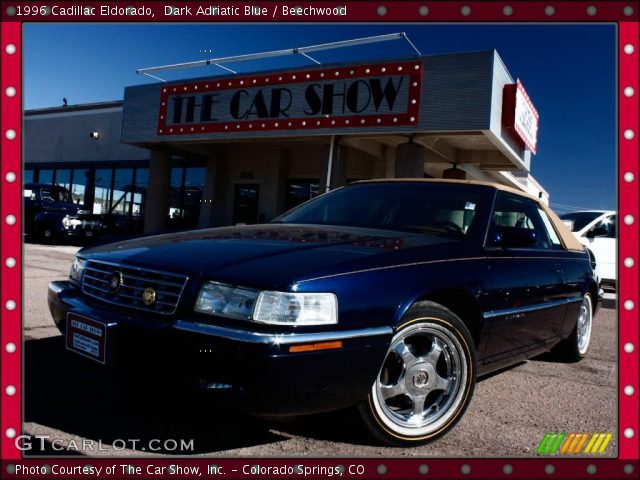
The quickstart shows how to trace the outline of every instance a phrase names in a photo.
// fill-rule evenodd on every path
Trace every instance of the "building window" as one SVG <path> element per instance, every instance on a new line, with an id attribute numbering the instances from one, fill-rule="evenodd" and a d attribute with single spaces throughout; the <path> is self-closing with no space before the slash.
<path id="1" fill-rule="evenodd" d="M 133 186 L 133 168 L 115 168 L 112 198 L 112 201 L 109 212 L 116 215 L 130 215 L 131 201 Z"/>
<path id="2" fill-rule="evenodd" d="M 23 173 L 23 182 L 24 184 L 33 183 L 34 177 L 34 170 L 32 169 L 25 169 Z"/>
<path id="3" fill-rule="evenodd" d="M 49 184 L 53 184 L 54 172 L 52 169 L 46 169 L 42 170 L 39 170 L 38 181 L 38 183 Z"/>
<path id="4" fill-rule="evenodd" d="M 87 186 L 91 171 L 88 169 L 74 169 L 72 179 L 71 190 L 72 196 L 74 203 L 84 205 Z"/>
<path id="5" fill-rule="evenodd" d="M 80 205 L 95 214 L 104 215 L 104 225 L 112 232 L 142 233 L 146 195 L 149 181 L 149 170 L 145 167 L 136 168 L 132 167 L 96 168 L 89 166 L 82 166 L 77 168 L 61 169 L 25 169 L 23 175 L 24 183 L 36 183 L 53 184 L 69 190 L 73 203 Z M 179 173 L 183 176 L 185 168 L 181 168 Z M 180 190 L 182 183 L 182 177 L 180 177 Z"/>
<path id="6" fill-rule="evenodd" d="M 185 175 L 183 199 L 183 217 L 187 226 L 194 227 L 198 226 L 200 211 L 202 200 L 202 194 L 204 189 L 206 173 L 206 168 L 201 167 L 185 168 Z"/>
<path id="7" fill-rule="evenodd" d="M 112 184 L 112 169 L 96 169 L 95 178 L 95 194 L 93 208 L 93 214 L 104 214 L 109 213 L 109 208 L 111 200 Z"/>
<path id="8" fill-rule="evenodd" d="M 59 186 L 63 187 L 70 190 L 71 182 L 71 169 L 57 169 L 55 176 L 55 184 Z"/>
<path id="9" fill-rule="evenodd" d="M 287 211 L 315 197 L 319 194 L 320 185 L 318 179 L 292 179 L 287 181 L 287 190 L 285 202 L 285 207 Z"/>
<path id="10" fill-rule="evenodd" d="M 169 224 L 171 229 L 178 229 L 193 228 L 198 227 L 199 217 L 206 174 L 206 168 L 202 167 L 175 167 L 171 169 L 170 186 L 169 211 Z"/>
<path id="11" fill-rule="evenodd" d="M 135 186 L 133 193 L 132 216 L 143 216 L 144 214 L 145 205 L 148 182 L 148 168 L 137 168 L 135 174 Z"/>
<path id="12" fill-rule="evenodd" d="M 184 168 L 172 168 L 170 178 L 169 209 L 169 215 L 171 226 L 179 226 L 179 221 L 182 217 L 181 203 L 182 187 L 183 182 Z"/>

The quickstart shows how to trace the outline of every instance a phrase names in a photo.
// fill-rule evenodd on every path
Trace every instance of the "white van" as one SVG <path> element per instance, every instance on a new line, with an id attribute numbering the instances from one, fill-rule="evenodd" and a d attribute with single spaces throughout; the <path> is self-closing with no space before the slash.
<path id="1" fill-rule="evenodd" d="M 566 213 L 559 216 L 584 246 L 591 251 L 595 257 L 596 263 L 596 274 L 603 284 L 615 286 L 616 282 L 616 271 L 617 249 L 616 233 L 617 215 L 615 211 L 595 210 Z"/>

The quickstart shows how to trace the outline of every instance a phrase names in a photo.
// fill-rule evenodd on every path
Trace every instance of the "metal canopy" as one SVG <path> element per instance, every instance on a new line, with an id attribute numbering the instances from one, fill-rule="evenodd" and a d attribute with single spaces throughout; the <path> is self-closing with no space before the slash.
<path id="1" fill-rule="evenodd" d="M 160 81 L 165 82 L 167 81 L 150 73 L 156 72 L 213 65 L 235 74 L 236 72 L 229 68 L 224 66 L 225 63 L 238 62 L 285 56 L 299 54 L 307 58 L 317 64 L 322 64 L 308 53 L 326 50 L 342 48 L 354 46 L 402 39 L 406 40 L 417 54 L 421 56 L 420 52 L 407 36 L 405 32 L 399 32 L 397 33 L 387 34 L 340 41 L 296 48 L 263 52 L 224 57 L 160 66 L 143 68 L 136 70 L 136 74 L 142 74 Z"/>

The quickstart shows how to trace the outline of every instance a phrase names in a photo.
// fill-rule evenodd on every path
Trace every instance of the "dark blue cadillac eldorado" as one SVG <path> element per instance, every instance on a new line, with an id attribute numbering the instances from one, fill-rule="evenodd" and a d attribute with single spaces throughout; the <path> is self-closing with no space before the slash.
<path id="1" fill-rule="evenodd" d="M 267 224 L 210 229 L 148 237 L 81 250 L 74 261 L 69 280 L 51 283 L 48 296 L 52 318 L 66 337 L 67 349 L 103 364 L 145 365 L 156 370 L 172 367 L 201 388 L 229 393 L 239 408 L 262 416 L 289 416 L 355 406 L 373 435 L 389 445 L 413 445 L 428 442 L 452 428 L 469 405 L 478 376 L 553 349 L 570 361 L 580 360 L 588 351 L 593 317 L 599 305 L 598 288 L 587 253 L 552 211 L 532 197 L 498 185 L 459 181 L 392 180 L 361 182 L 332 191 L 295 208 Z"/>

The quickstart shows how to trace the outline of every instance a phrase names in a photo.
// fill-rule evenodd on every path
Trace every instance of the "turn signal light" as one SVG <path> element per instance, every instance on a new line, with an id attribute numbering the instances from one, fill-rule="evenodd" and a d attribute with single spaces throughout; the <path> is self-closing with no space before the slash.
<path id="1" fill-rule="evenodd" d="M 293 345 L 289 347 L 289 352 L 295 353 L 298 352 L 302 352 L 322 350 L 333 349 L 337 349 L 342 348 L 342 341 L 332 341 L 328 342 L 325 342 L 310 344 Z"/>

